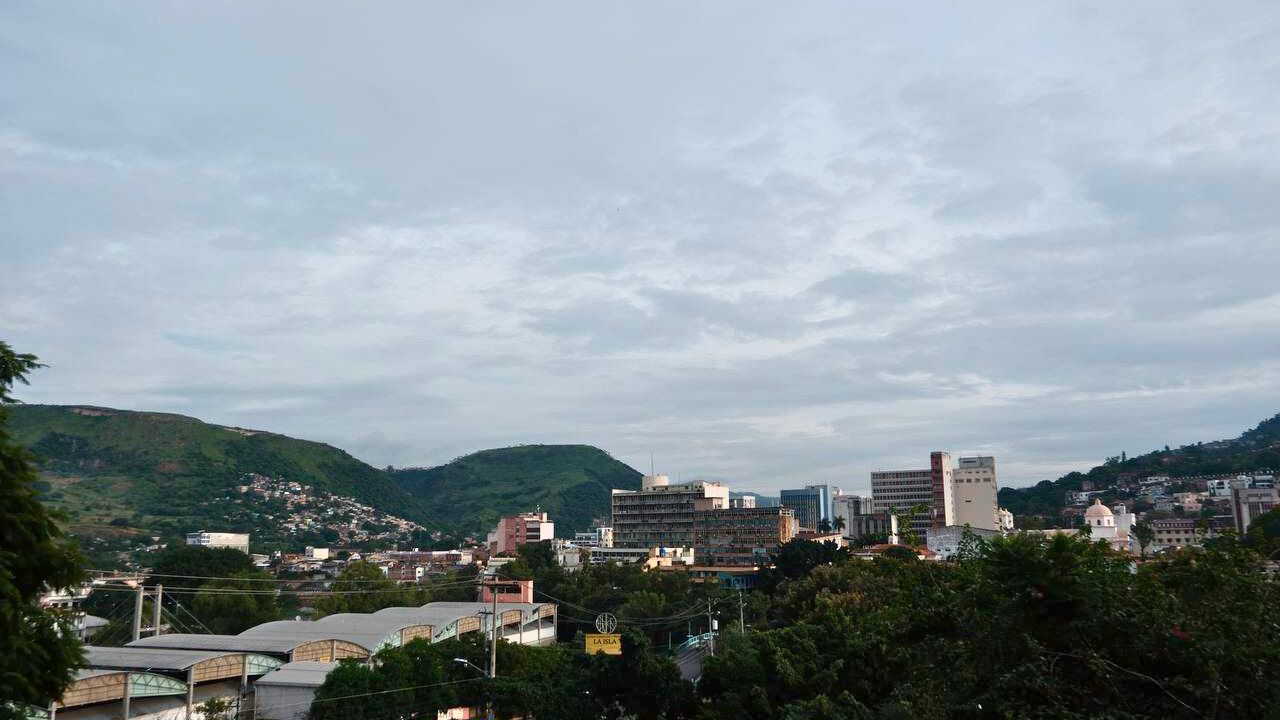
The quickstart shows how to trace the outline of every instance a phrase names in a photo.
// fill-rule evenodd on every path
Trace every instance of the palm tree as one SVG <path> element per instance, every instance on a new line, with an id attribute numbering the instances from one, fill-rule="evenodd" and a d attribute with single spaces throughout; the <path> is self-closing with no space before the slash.
<path id="1" fill-rule="evenodd" d="M 841 532 L 845 529 L 846 525 L 846 519 L 842 516 L 837 516 L 833 523 L 833 527 L 836 531 Z"/>

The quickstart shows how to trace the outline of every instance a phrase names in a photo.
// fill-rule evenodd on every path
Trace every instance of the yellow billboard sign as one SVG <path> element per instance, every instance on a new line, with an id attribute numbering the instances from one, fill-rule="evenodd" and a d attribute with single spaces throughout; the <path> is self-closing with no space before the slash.
<path id="1" fill-rule="evenodd" d="M 621 637 L 620 634 L 585 634 L 585 652 L 588 654 L 596 654 L 600 653 L 614 655 L 622 655 Z"/>

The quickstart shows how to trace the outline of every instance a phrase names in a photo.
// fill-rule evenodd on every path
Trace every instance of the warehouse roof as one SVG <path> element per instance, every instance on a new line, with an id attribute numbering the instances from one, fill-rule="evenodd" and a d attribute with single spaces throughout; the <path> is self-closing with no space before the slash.
<path id="1" fill-rule="evenodd" d="M 256 680 L 255 686 L 265 685 L 315 687 L 322 685 L 326 676 L 339 663 L 329 662 L 321 662 L 302 661 L 288 663 Z"/>
<path id="2" fill-rule="evenodd" d="M 354 618 L 340 618 L 329 622 L 293 620 L 268 622 L 241 632 L 241 637 L 257 637 L 286 638 L 301 641 L 332 638 L 354 643 L 373 653 L 385 645 L 399 645 L 399 633 L 402 629 L 418 627 L 418 623 L 408 622 L 395 618 L 382 618 L 377 621 L 369 621 L 370 616 L 361 615 Z"/>
<path id="3" fill-rule="evenodd" d="M 282 664 L 276 659 L 252 652 L 229 652 L 210 650 L 127 647 L 122 648 L 85 646 L 85 663 L 88 668 L 146 671 L 173 672 L 185 671 L 202 662 L 224 658 L 243 659 L 247 664 L 249 674 L 259 674 Z"/>
<path id="4" fill-rule="evenodd" d="M 218 651 L 139 648 L 126 647 L 122 648 L 108 647 L 84 646 L 86 665 L 91 668 L 106 669 L 166 670 L 171 671 L 184 670 L 200 662 L 224 656 L 230 653 Z"/>
<path id="5" fill-rule="evenodd" d="M 131 648 L 161 648 L 199 650 L 213 650 L 287 654 L 299 645 L 309 641 L 286 637 L 248 637 L 240 635 L 194 634 L 175 633 L 141 638 L 126 644 Z"/>

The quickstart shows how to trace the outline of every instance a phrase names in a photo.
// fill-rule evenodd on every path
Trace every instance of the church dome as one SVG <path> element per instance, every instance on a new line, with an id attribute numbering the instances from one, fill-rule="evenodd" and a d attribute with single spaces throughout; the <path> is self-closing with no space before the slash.
<path id="1" fill-rule="evenodd" d="M 1084 516 L 1086 520 L 1098 518 L 1112 518 L 1113 514 L 1111 510 L 1101 503 L 1101 499 L 1095 498 L 1094 504 L 1085 511 Z"/>

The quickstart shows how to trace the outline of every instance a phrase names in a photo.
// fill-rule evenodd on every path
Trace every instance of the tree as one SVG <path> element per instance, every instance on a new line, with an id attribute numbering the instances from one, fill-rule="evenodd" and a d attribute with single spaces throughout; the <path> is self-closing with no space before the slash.
<path id="1" fill-rule="evenodd" d="M 415 594 L 410 590 L 402 588 L 387 577 L 377 565 L 364 561 L 357 561 L 348 564 L 332 585 L 332 593 L 321 598 L 316 603 L 316 607 L 326 614 L 347 613 L 371 613 L 387 607 L 414 605 Z"/>
<path id="2" fill-rule="evenodd" d="M 1136 522 L 1131 528 L 1131 532 L 1138 543 L 1140 548 L 1140 557 L 1145 558 L 1148 546 L 1153 542 L 1155 534 L 1154 528 L 1145 522 Z"/>
<path id="3" fill-rule="evenodd" d="M 58 697 L 73 678 L 74 670 L 82 661 L 81 645 L 70 631 L 69 619 L 55 611 L 41 608 L 38 602 L 41 593 L 50 589 L 63 589 L 76 585 L 83 580 L 82 557 L 75 544 L 67 538 L 40 500 L 34 484 L 39 480 L 31 453 L 13 443 L 4 429 L 8 414 L 4 406 L 17 402 L 9 393 L 16 383 L 26 384 L 26 374 L 40 366 L 33 355 L 15 353 L 8 344 L 0 341 L 0 698 L 12 703 L 44 706 Z M 0 717 L 17 717 L 15 709 L 0 703 Z"/>
<path id="4" fill-rule="evenodd" d="M 829 533 L 832 529 L 832 525 L 830 520 L 823 518 L 818 523 L 817 531 L 821 533 Z"/>
<path id="5" fill-rule="evenodd" d="M 256 572 L 252 559 L 244 553 L 234 548 L 214 548 L 173 543 L 158 554 L 152 564 L 151 580 L 167 586 L 189 588 L 199 587 L 205 583 L 207 578 L 225 578 L 237 576 L 248 576 Z"/>
<path id="6" fill-rule="evenodd" d="M 235 634 L 259 624 L 279 619 L 280 611 L 270 585 L 252 581 L 268 577 L 265 573 L 244 574 L 242 578 L 214 580 L 203 584 L 192 602 L 192 610 L 204 627 L 214 634 Z"/>
<path id="7" fill-rule="evenodd" d="M 844 516 L 836 516 L 832 524 L 835 531 L 839 532 L 843 532 L 847 525 L 846 521 Z"/>

